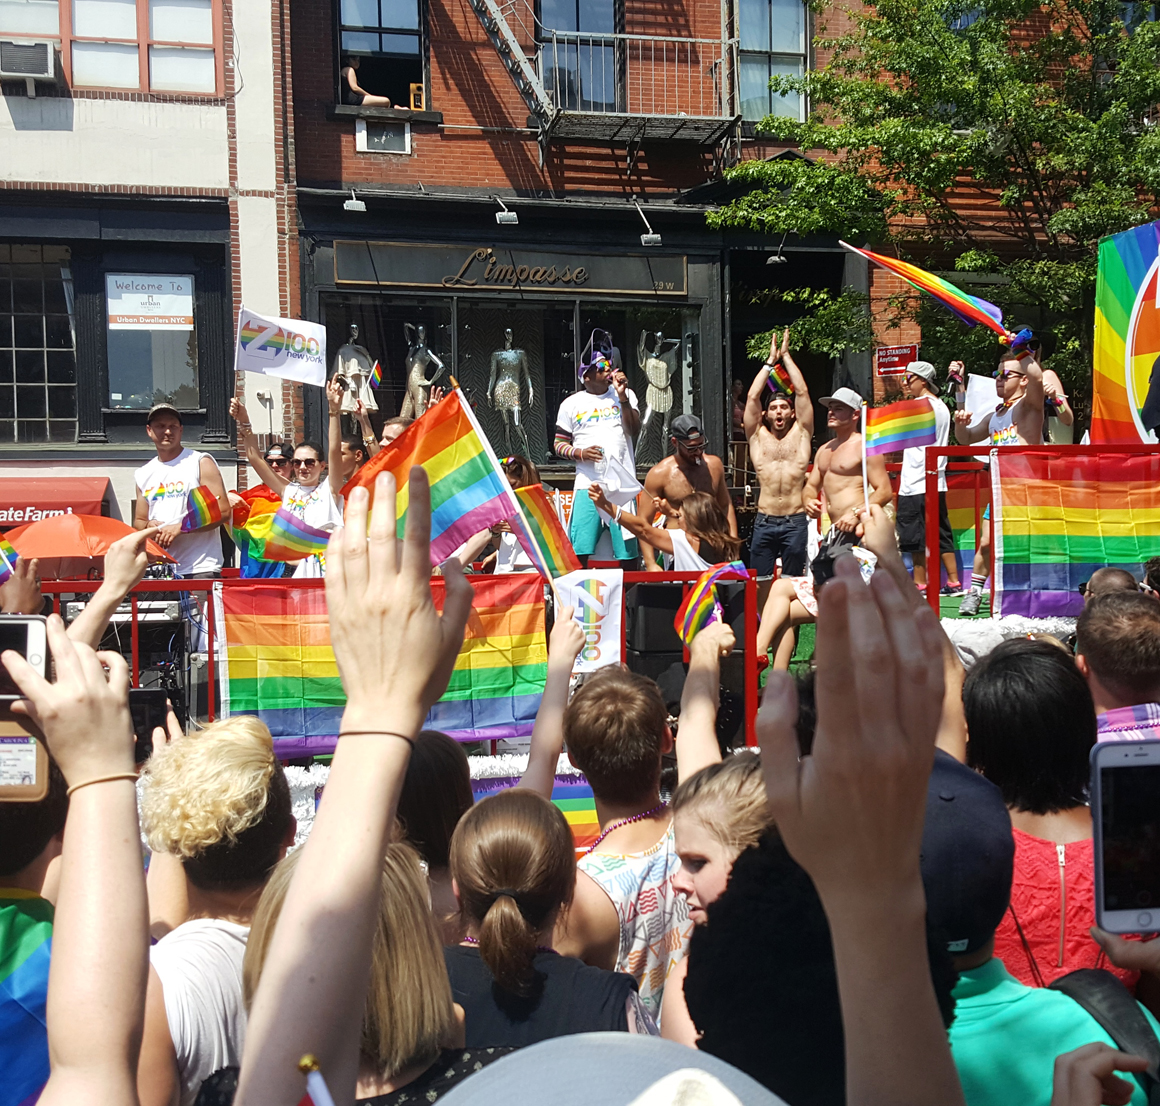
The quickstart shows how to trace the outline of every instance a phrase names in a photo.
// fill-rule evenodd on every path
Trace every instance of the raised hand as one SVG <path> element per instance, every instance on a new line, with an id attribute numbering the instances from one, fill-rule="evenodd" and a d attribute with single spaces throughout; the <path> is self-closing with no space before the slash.
<path id="1" fill-rule="evenodd" d="M 121 538 L 111 544 L 104 557 L 104 581 L 112 591 L 119 591 L 122 598 L 143 579 L 148 563 L 147 541 L 156 537 L 160 528 L 152 527 Z"/>
<path id="2" fill-rule="evenodd" d="M 1144 1072 L 1149 1062 L 1143 1057 L 1119 1051 L 1101 1042 L 1095 1042 L 1057 1056 L 1054 1064 L 1052 1106 L 1126 1106 L 1132 1099 L 1136 1086 L 1135 1082 L 1120 1078 L 1115 1072 Z"/>
<path id="3" fill-rule="evenodd" d="M 584 646 L 585 634 L 579 623 L 575 621 L 575 607 L 565 606 L 557 614 L 549 640 L 549 664 L 558 663 L 566 666 L 570 674 L 576 658 Z"/>
<path id="4" fill-rule="evenodd" d="M 230 399 L 229 410 L 229 414 L 238 423 L 240 427 L 249 427 L 250 423 L 249 415 L 244 403 L 236 397 Z"/>
<path id="5" fill-rule="evenodd" d="M 44 603 L 38 571 L 38 559 L 18 558 L 12 568 L 12 573 L 0 588 L 0 611 L 7 614 L 20 614 L 37 615 L 41 613 Z"/>
<path id="6" fill-rule="evenodd" d="M 690 653 L 703 651 L 710 655 L 725 657 L 731 653 L 735 645 L 735 633 L 728 623 L 717 621 L 709 624 L 696 634 L 690 646 Z"/>
<path id="7" fill-rule="evenodd" d="M 340 416 L 343 394 L 343 389 L 339 385 L 337 375 L 326 382 L 325 390 L 328 406 L 328 414 L 331 416 Z"/>

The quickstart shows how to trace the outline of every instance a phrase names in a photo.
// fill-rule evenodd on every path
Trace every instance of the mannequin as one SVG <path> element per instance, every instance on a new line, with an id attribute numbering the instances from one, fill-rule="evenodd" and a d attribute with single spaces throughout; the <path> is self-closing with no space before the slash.
<path id="1" fill-rule="evenodd" d="M 350 387 L 344 388 L 341 408 L 342 412 L 354 415 L 358 412 L 358 400 L 366 411 L 377 411 L 378 407 L 369 380 L 375 363 L 366 349 L 357 343 L 359 325 L 351 322 L 349 330 L 350 337 L 348 343 L 340 347 L 334 358 L 332 376 L 344 378 Z"/>
<path id="2" fill-rule="evenodd" d="M 655 344 L 650 352 L 648 347 L 649 333 L 642 330 L 638 345 L 638 365 L 647 379 L 646 404 L 640 432 L 642 443 L 650 420 L 655 412 L 663 414 L 662 443 L 666 442 L 669 436 L 669 426 L 672 415 L 673 401 L 671 379 L 677 370 L 675 351 L 682 341 L 678 338 L 666 339 L 660 331 L 654 333 Z"/>
<path id="3" fill-rule="evenodd" d="M 534 404 L 533 385 L 525 351 L 512 348 L 512 329 L 504 330 L 505 340 L 504 349 L 495 351 L 491 356 L 487 398 L 490 405 L 502 414 L 508 451 L 530 458 L 531 454 L 528 439 L 520 420 L 522 382 L 526 379 L 529 408 Z"/>
<path id="4" fill-rule="evenodd" d="M 427 346 L 425 325 L 403 323 L 403 329 L 409 343 L 407 358 L 408 371 L 406 389 L 400 416 L 417 418 L 423 415 L 427 409 L 429 393 L 425 389 L 430 387 L 445 370 L 444 364 Z M 437 370 L 430 379 L 426 378 L 427 366 L 434 363 Z"/>

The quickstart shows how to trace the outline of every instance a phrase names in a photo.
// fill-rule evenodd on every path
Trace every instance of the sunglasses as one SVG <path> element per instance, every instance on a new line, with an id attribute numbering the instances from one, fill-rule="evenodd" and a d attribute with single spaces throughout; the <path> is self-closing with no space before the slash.
<path id="1" fill-rule="evenodd" d="M 294 459 L 291 463 L 294 467 L 313 468 L 320 463 L 314 459 Z"/>
<path id="2" fill-rule="evenodd" d="M 1012 376 L 1023 376 L 1027 375 L 1016 370 L 995 370 L 992 374 L 993 378 L 1005 380 Z"/>
<path id="3" fill-rule="evenodd" d="M 282 457 L 269 457 L 265 458 L 267 464 L 268 464 L 272 467 L 285 466 L 291 464 L 290 461 Z"/>

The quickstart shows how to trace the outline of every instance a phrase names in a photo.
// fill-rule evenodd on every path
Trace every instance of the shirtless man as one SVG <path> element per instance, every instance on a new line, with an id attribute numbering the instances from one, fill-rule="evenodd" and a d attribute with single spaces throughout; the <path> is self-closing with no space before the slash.
<path id="1" fill-rule="evenodd" d="M 831 524 L 811 565 L 811 577 L 794 579 L 782 577 L 771 588 L 757 633 L 756 653 L 759 663 L 771 645 L 775 648 L 775 667 L 787 668 L 790 657 L 779 647 L 788 628 L 817 618 L 816 592 L 834 575 L 835 558 L 848 554 L 862 534 L 861 514 L 866 508 L 862 478 L 862 438 L 858 429 L 863 399 L 851 388 L 838 388 L 833 396 L 819 400 L 828 410 L 827 426 L 835 436 L 819 448 L 802 496 L 806 513 L 813 518 L 820 518 L 822 493 Z M 882 506 L 893 521 L 892 490 L 882 454 L 866 457 L 869 503 Z"/>
<path id="2" fill-rule="evenodd" d="M 672 419 L 670 440 L 675 452 L 652 467 L 646 477 L 644 488 L 646 495 L 661 503 L 660 509 L 666 513 L 665 527 L 669 529 L 680 528 L 677 513 L 685 498 L 695 491 L 703 491 L 713 496 L 728 519 L 730 533 L 737 537 L 737 523 L 733 503 L 726 483 L 723 463 L 719 457 L 705 453 L 706 441 L 701 420 L 694 415 L 682 414 Z"/>
<path id="3" fill-rule="evenodd" d="M 757 513 L 750 542 L 750 564 L 758 575 L 758 603 L 763 605 L 772 583 L 777 559 L 782 558 L 782 576 L 803 576 L 806 570 L 808 521 L 802 497 L 814 428 L 814 411 L 805 380 L 788 350 L 789 329 L 785 329 L 778 348 L 776 334 L 771 337 L 770 355 L 748 391 L 743 417 L 744 431 L 760 488 Z M 792 400 L 783 394 L 774 394 L 763 415 L 761 404 L 771 371 L 779 362 L 785 366 L 794 390 Z"/>
<path id="4" fill-rule="evenodd" d="M 1012 445 L 1040 445 L 1043 441 L 1044 411 L 1044 373 L 1035 354 L 1030 349 L 1016 347 L 1004 355 L 994 373 L 999 403 L 987 421 L 972 429 L 970 412 L 955 411 L 955 437 L 959 444 L 972 445 L 986 441 L 996 447 Z M 989 525 L 983 527 L 973 565 L 970 591 L 960 604 L 959 615 L 969 617 L 977 614 L 981 606 L 983 589 L 989 572 L 991 538 Z M 983 519 L 990 520 L 989 504 Z"/>

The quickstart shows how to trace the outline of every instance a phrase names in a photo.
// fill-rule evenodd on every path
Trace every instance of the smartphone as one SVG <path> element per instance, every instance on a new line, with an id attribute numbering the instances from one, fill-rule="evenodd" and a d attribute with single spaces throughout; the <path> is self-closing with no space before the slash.
<path id="1" fill-rule="evenodd" d="M 139 764 L 147 760 L 153 753 L 153 732 L 156 727 L 166 728 L 168 707 L 167 692 L 163 689 L 149 689 L 131 688 L 129 692 L 129 703 L 135 735 L 135 762 Z"/>
<path id="2" fill-rule="evenodd" d="M 0 651 L 12 650 L 22 655 L 40 675 L 45 676 L 47 672 L 47 657 L 46 620 L 43 616 L 25 615 L 0 615 Z M 0 700 L 12 700 L 22 698 L 21 693 L 5 667 L 0 663 Z"/>
<path id="3" fill-rule="evenodd" d="M 1160 932 L 1160 740 L 1098 743 L 1091 752 L 1096 906 L 1096 923 L 1110 933 Z"/>

